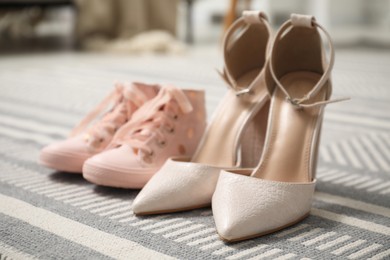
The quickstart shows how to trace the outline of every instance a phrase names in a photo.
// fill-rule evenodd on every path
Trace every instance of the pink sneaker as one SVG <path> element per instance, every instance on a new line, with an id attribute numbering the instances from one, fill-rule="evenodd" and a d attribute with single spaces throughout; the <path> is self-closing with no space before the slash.
<path id="1" fill-rule="evenodd" d="M 83 174 L 84 178 L 95 184 L 123 188 L 142 188 L 147 182 L 160 168 L 168 158 L 174 156 L 191 157 L 195 150 L 205 129 L 206 117 L 204 91 L 192 90 L 182 90 L 171 86 L 162 87 L 158 95 L 147 103 L 135 113 L 131 120 L 116 134 L 111 145 L 109 145 L 108 150 L 94 156 L 86 161 L 83 168 Z"/>
<path id="2" fill-rule="evenodd" d="M 117 130 L 129 120 L 137 109 L 149 100 L 156 96 L 160 88 L 158 85 L 150 85 L 138 83 L 133 83 L 128 85 L 117 84 L 114 89 L 96 108 L 89 112 L 85 118 L 73 129 L 68 139 L 51 144 L 43 148 L 40 154 L 39 163 L 47 167 L 60 171 L 75 173 L 81 173 L 84 162 L 92 156 L 102 151 L 108 146 Z M 102 117 L 102 118 L 90 127 L 91 122 L 104 112 L 113 101 L 113 107 L 106 113 Z"/>

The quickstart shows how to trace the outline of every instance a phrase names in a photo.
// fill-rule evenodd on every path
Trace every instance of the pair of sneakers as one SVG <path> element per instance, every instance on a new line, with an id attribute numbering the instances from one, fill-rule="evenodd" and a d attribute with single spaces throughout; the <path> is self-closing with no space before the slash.
<path id="1" fill-rule="evenodd" d="M 206 118 L 204 91 L 196 90 L 184 90 L 171 86 L 164 86 L 144 84 L 135 82 L 131 84 L 117 84 L 109 95 L 80 122 L 72 131 L 69 138 L 49 145 L 42 149 L 39 160 L 42 165 L 60 171 L 72 173 L 82 173 L 87 180 L 96 184 L 107 186 L 126 188 L 142 188 L 151 177 L 165 162 L 170 156 L 192 156 L 204 131 Z"/>

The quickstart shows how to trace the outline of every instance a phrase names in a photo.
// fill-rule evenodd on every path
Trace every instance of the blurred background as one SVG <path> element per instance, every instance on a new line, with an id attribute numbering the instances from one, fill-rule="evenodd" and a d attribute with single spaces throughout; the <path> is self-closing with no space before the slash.
<path id="1" fill-rule="evenodd" d="M 337 47 L 350 48 L 361 46 L 383 49 L 390 49 L 390 0 L 291 0 L 287 1 L 279 0 L 109 0 L 0 0 L 0 50 L 2 54 L 37 51 L 79 50 L 129 53 L 148 52 L 182 53 L 186 46 L 201 46 L 218 44 L 225 30 L 244 9 L 261 9 L 267 13 L 272 24 L 276 27 L 286 20 L 292 12 L 312 14 L 331 32 Z"/>
<path id="2" fill-rule="evenodd" d="M 225 90 L 225 84 L 215 72 L 215 68 L 221 69 L 223 65 L 221 42 L 224 32 L 245 9 L 262 10 L 267 13 L 272 26 L 276 29 L 294 13 L 313 14 L 330 33 L 336 46 L 336 61 L 334 73 L 335 94 L 355 97 L 349 104 L 357 103 L 363 112 L 366 108 L 358 98 L 373 97 L 388 110 L 390 63 L 390 0 L 198 0 L 0 0 L 0 111 L 11 113 L 6 102 L 14 108 L 28 112 L 31 107 L 51 108 L 57 110 L 61 107 L 61 117 L 54 117 L 61 121 L 70 113 L 77 114 L 67 124 L 68 128 L 76 123 L 79 118 L 109 91 L 115 81 L 142 81 L 151 83 L 172 84 L 185 88 L 201 88 L 207 90 L 207 107 L 210 116 Z M 48 116 L 43 108 L 42 121 Z M 17 108 L 12 102 L 18 102 Z"/>

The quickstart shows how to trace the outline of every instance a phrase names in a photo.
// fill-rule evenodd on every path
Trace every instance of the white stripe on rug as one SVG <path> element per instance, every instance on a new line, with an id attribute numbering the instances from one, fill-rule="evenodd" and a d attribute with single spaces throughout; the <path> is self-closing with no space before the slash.
<path id="1" fill-rule="evenodd" d="M 53 134 L 65 136 L 69 136 L 68 135 L 71 129 L 66 127 L 51 125 L 47 123 L 44 123 L 30 119 L 23 118 L 19 118 L 15 116 L 9 116 L 2 114 L 0 114 L 0 121 L 4 124 L 8 126 L 19 128 L 27 130 L 31 130 L 38 133 L 45 134 Z"/>
<path id="2" fill-rule="evenodd" d="M 61 111 L 50 109 L 40 107 L 33 104 L 29 104 L 21 101 L 17 102 L 10 100 L 3 99 L 0 103 L 0 111 L 7 113 L 11 112 L 36 119 L 41 119 L 52 122 L 53 126 L 59 123 L 69 125 L 69 133 L 72 126 L 78 122 L 83 117 L 80 115 L 78 115 Z M 13 118 L 17 118 L 16 116 Z"/>
<path id="3" fill-rule="evenodd" d="M 47 135 L 29 132 L 18 129 L 6 127 L 7 126 L 0 126 L 0 134 L 4 135 L 11 138 L 21 140 L 30 140 L 40 144 L 44 144 L 51 143 L 56 140 L 55 138 L 47 136 Z"/>
<path id="4" fill-rule="evenodd" d="M 343 124 L 348 123 L 353 123 L 366 126 L 369 127 L 381 127 L 385 128 L 390 129 L 390 122 L 385 119 L 375 118 L 371 117 L 367 117 L 360 115 L 356 115 L 343 113 L 339 111 L 337 113 L 328 111 L 325 116 L 325 119 L 331 121 L 342 122 Z"/>
<path id="5" fill-rule="evenodd" d="M 268 259 L 272 259 L 270 258 L 277 254 L 282 252 L 284 251 L 278 248 L 274 248 L 276 249 L 272 249 L 263 253 L 259 255 L 257 255 L 249 259 L 249 260 L 253 260 Z"/>
<path id="6" fill-rule="evenodd" d="M 323 201 L 327 203 L 335 204 L 363 211 L 374 214 L 382 215 L 382 216 L 390 218 L 390 209 L 377 205 L 364 202 L 339 196 L 333 195 L 326 193 L 320 192 L 316 192 L 315 195 L 315 199 Z"/>
<path id="7" fill-rule="evenodd" d="M 371 232 L 373 232 L 385 235 L 390 235 L 390 228 L 386 226 L 367 221 L 348 216 L 341 214 L 339 214 L 325 210 L 320 209 L 316 208 L 312 208 L 310 214 L 316 216 L 345 224 L 367 230 Z"/>
<path id="8" fill-rule="evenodd" d="M 275 236 L 279 238 L 289 235 L 295 232 L 299 231 L 308 227 L 310 226 L 307 224 L 301 224 L 297 226 L 286 230 L 279 233 L 276 233 Z"/>
<path id="9" fill-rule="evenodd" d="M 343 236 L 338 238 L 325 243 L 326 244 L 322 244 L 316 247 L 316 249 L 321 250 L 325 250 L 332 247 L 342 243 L 350 239 L 351 239 L 351 237 L 347 235 L 345 235 Z"/>
<path id="10" fill-rule="evenodd" d="M 317 243 L 318 242 L 319 242 L 329 237 L 333 236 L 337 234 L 336 232 L 329 232 L 322 234 L 316 237 L 306 241 L 302 243 L 305 246 L 309 246 Z"/>
<path id="11" fill-rule="evenodd" d="M 174 258 L 144 247 L 136 243 L 99 230 L 64 217 L 41 208 L 39 208 L 25 202 L 0 194 L 1 213 L 26 222 L 31 225 L 42 229 L 81 245 L 92 249 L 100 253 L 116 259 L 128 259 L 136 257 L 146 259 L 174 259 Z"/>

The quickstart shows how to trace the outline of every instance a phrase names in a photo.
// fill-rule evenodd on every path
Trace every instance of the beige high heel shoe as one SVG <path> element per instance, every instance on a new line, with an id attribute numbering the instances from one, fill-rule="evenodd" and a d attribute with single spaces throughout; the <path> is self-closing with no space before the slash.
<path id="1" fill-rule="evenodd" d="M 217 230 L 222 239 L 228 241 L 237 241 L 267 234 L 291 225 L 308 216 L 316 182 L 315 175 L 320 133 L 324 109 L 324 105 L 345 99 L 329 100 L 332 89 L 330 77 L 334 61 L 334 51 L 329 34 L 315 20 L 312 16 L 293 14 L 290 20 L 283 24 L 276 35 L 266 71 L 266 77 L 268 90 L 271 96 L 271 102 L 266 139 L 259 166 L 249 175 L 247 171 L 222 171 L 220 175 L 212 201 L 212 207 Z M 329 42 L 330 59 L 327 65 L 323 67 L 323 49 L 319 29 L 323 32 Z"/>
<path id="2" fill-rule="evenodd" d="M 218 107 L 208 128 L 193 158 L 170 158 L 160 171 L 156 173 L 139 194 L 133 204 L 133 210 L 135 214 L 140 215 L 172 212 L 204 207 L 210 205 L 213 192 L 221 169 L 231 169 L 245 167 L 255 167 L 261 151 L 266 125 L 266 115 L 268 111 L 268 103 L 269 99 L 265 85 L 264 66 L 271 35 L 271 31 L 264 13 L 253 11 L 246 11 L 241 18 L 236 21 L 227 32 L 224 39 L 224 52 L 225 68 L 221 75 L 230 88 L 223 100 Z"/>

